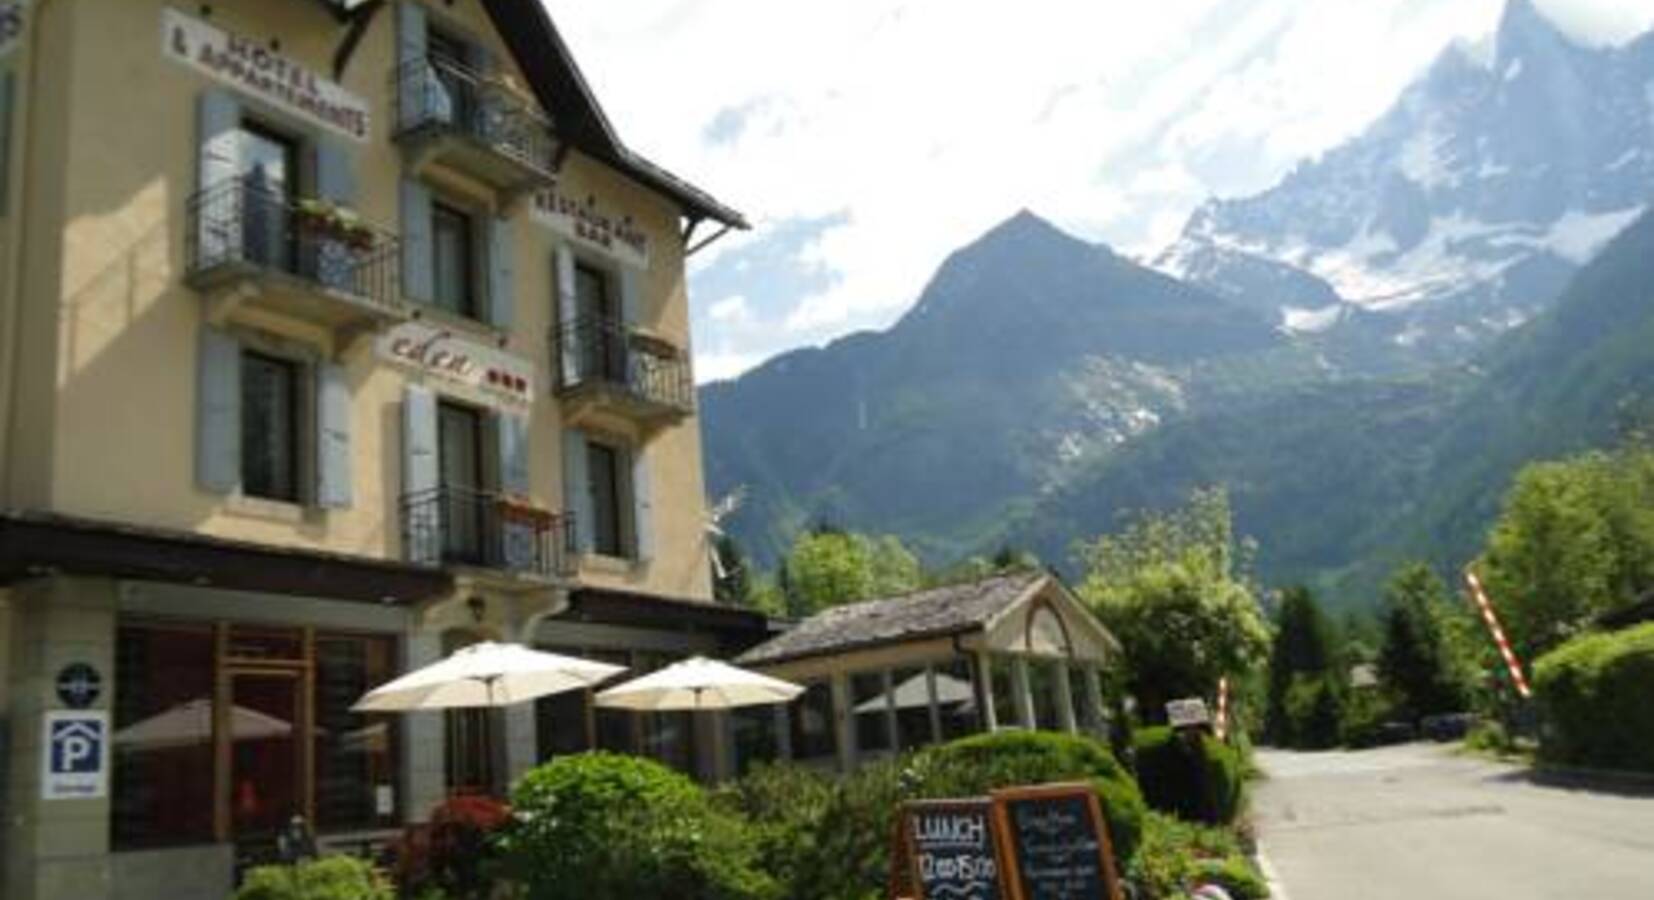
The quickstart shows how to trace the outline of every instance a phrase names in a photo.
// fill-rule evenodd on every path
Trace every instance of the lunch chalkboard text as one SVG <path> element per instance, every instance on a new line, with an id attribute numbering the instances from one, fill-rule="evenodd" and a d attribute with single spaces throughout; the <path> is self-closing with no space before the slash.
<path id="1" fill-rule="evenodd" d="M 1000 841 L 1008 900 L 1122 900 L 1109 837 L 1094 789 L 1082 783 L 1009 789 L 992 793 L 993 812 Z"/>
<path id="2" fill-rule="evenodd" d="M 903 804 L 898 819 L 892 863 L 892 896 L 922 900 L 1001 900 L 1008 896 L 1003 887 L 1001 863 L 992 803 L 987 797 L 977 799 L 910 801 Z"/>

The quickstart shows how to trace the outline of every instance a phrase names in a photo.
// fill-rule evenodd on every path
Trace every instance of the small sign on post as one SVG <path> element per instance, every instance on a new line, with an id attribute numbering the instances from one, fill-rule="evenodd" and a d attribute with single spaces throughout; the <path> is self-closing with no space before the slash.
<path id="1" fill-rule="evenodd" d="M 1206 703 L 1202 698 L 1187 698 L 1167 702 L 1166 709 L 1169 724 L 1175 729 L 1193 727 L 1202 727 L 1210 725 L 1212 719 Z"/>
<path id="2" fill-rule="evenodd" d="M 1079 783 L 1008 789 L 991 793 L 1002 848 L 1001 855 L 1006 861 L 1005 879 L 1010 900 L 1057 900 L 1062 897 L 1077 900 L 1121 900 L 1122 895 L 1112 847 L 1096 793 L 1088 784 Z"/>

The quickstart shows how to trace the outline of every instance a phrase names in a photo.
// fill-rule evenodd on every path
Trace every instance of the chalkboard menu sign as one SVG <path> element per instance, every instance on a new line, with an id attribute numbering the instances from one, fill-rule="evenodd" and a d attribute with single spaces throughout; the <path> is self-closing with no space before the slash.
<path id="1" fill-rule="evenodd" d="M 1006 879 L 1011 900 L 1120 900 L 1121 896 L 1108 835 L 1094 791 L 1085 783 L 1011 789 L 992 793 L 992 800 L 1006 860 Z"/>
<path id="2" fill-rule="evenodd" d="M 892 896 L 934 900 L 999 900 L 1006 896 L 1001 887 L 1001 871 L 992 802 L 987 798 L 956 800 L 910 801 L 902 805 L 897 835 L 898 847 L 892 862 L 901 869 L 894 873 Z"/>

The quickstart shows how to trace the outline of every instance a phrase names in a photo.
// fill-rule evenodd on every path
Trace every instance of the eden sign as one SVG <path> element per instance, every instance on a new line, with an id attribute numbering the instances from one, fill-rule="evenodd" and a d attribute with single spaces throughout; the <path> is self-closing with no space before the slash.
<path id="1" fill-rule="evenodd" d="M 526 403 L 532 400 L 534 385 L 534 371 L 531 363 L 488 344 L 456 334 L 449 329 L 420 321 L 409 321 L 386 330 L 377 338 L 376 351 L 380 358 L 416 369 L 435 378 L 475 389 L 493 399 L 514 403 Z"/>
<path id="2" fill-rule="evenodd" d="M 162 12 L 163 53 L 172 59 L 318 125 L 365 143 L 369 135 L 369 108 L 366 101 L 314 71 L 252 39 L 231 33 L 170 8 Z"/>

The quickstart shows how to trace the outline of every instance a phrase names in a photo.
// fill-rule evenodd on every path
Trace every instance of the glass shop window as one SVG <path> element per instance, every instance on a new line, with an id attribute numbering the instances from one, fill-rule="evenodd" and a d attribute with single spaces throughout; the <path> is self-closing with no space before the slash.
<path id="1" fill-rule="evenodd" d="M 396 792 L 399 770 L 397 760 L 398 718 L 391 714 L 356 714 L 349 709 L 366 691 L 397 676 L 395 640 L 388 636 L 321 635 L 316 636 L 315 733 L 316 751 L 316 827 L 323 831 L 373 828 L 397 824 L 399 804 Z"/>
<path id="2" fill-rule="evenodd" d="M 213 836 L 214 782 L 213 704 L 215 639 L 211 626 L 123 621 L 117 628 L 112 763 L 111 839 L 116 850 L 212 842 Z"/>
<path id="3" fill-rule="evenodd" d="M 836 740 L 831 689 L 825 681 L 805 684 L 806 690 L 789 710 L 792 749 L 795 757 L 801 761 L 830 759 L 836 756 Z"/>

